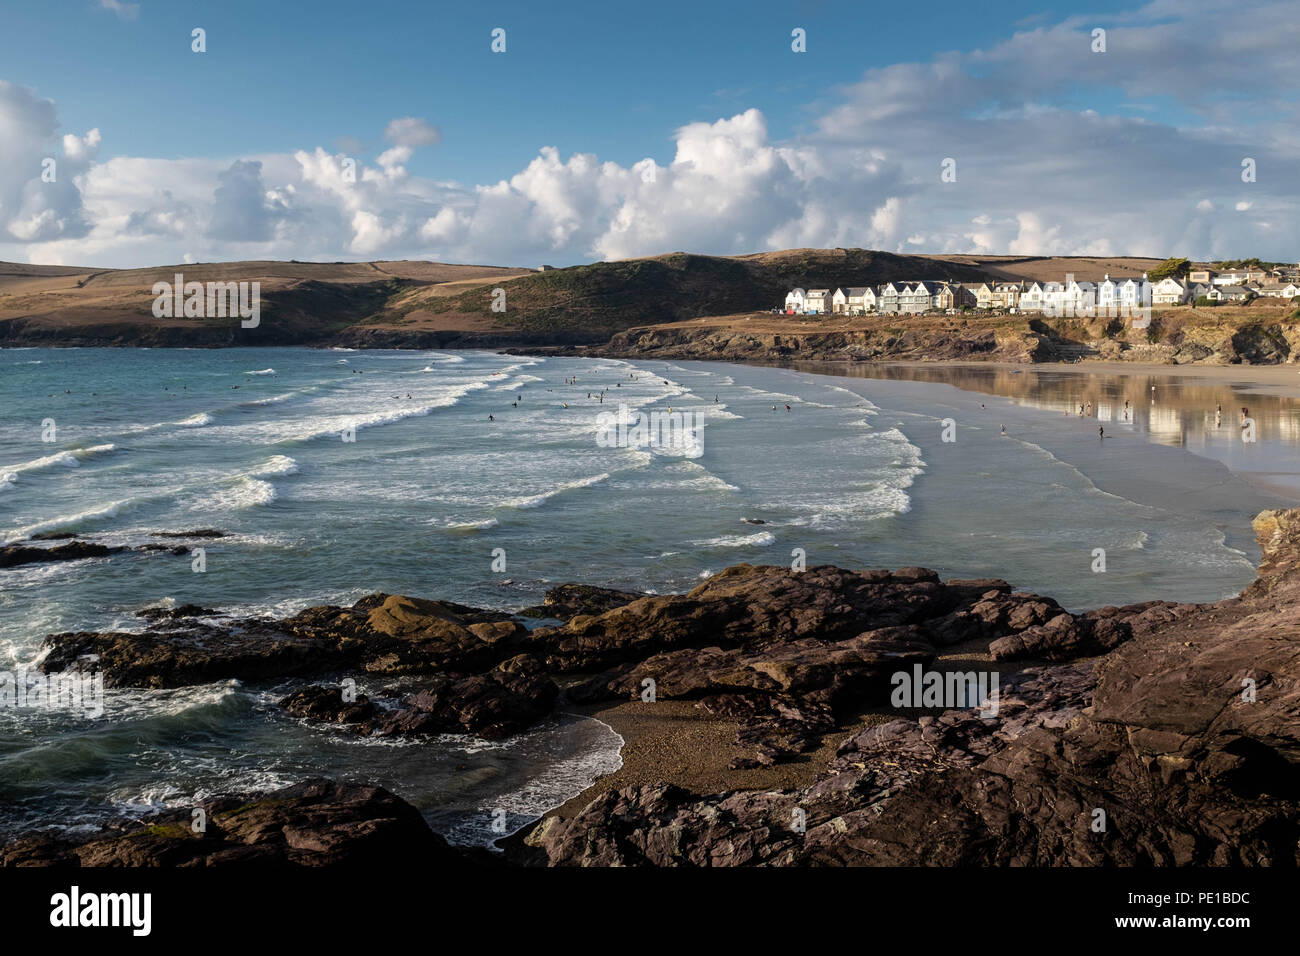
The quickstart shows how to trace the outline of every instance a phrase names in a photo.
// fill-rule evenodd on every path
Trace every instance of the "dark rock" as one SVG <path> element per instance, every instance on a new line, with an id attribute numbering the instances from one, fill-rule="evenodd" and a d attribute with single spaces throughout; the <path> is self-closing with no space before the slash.
<path id="1" fill-rule="evenodd" d="M 196 530 L 173 532 L 154 532 L 151 536 L 166 538 L 206 538 L 210 539 L 226 537 L 227 533 L 222 531 L 211 529 L 196 529 Z"/>
<path id="2" fill-rule="evenodd" d="M 280 706 L 293 716 L 334 723 L 353 724 L 367 722 L 375 716 L 376 708 L 366 695 L 357 695 L 354 701 L 344 701 L 341 687 L 328 687 L 313 685 L 296 691 L 278 702 Z"/>
<path id="3" fill-rule="evenodd" d="M 597 615 L 632 602 L 645 596 L 643 593 L 571 583 L 550 589 L 546 594 L 543 604 L 524 610 L 521 614 L 540 617 L 550 617 L 567 621 L 579 615 Z"/>
<path id="4" fill-rule="evenodd" d="M 206 832 L 195 833 L 191 809 L 164 812 L 145 823 L 124 823 L 80 841 L 46 835 L 22 838 L 0 848 L 0 866 L 174 867 L 248 865 L 361 865 L 383 867 L 406 865 L 437 869 L 466 867 L 466 858 L 429 829 L 419 810 L 382 788 L 312 780 L 276 792 L 248 797 L 224 797 L 199 803 L 206 815 Z"/>
<path id="5" fill-rule="evenodd" d="M 218 611 L 193 604 L 185 604 L 174 607 L 152 607 L 144 608 L 136 612 L 136 616 L 152 621 L 169 620 L 177 620 L 194 617 L 213 616 L 217 615 Z"/>
<path id="6" fill-rule="evenodd" d="M 486 673 L 457 680 L 443 678 L 412 697 L 407 704 L 372 721 L 369 728 L 380 734 L 406 734 L 456 731 L 473 733 L 489 738 L 502 738 L 527 728 L 550 714 L 559 693 L 558 686 L 545 674 L 539 661 L 528 655 L 518 655 L 505 661 Z"/>
<path id="7" fill-rule="evenodd" d="M 78 560 L 112 555 L 127 550 L 122 546 L 111 546 L 79 541 L 72 541 L 66 544 L 48 548 L 42 548 L 19 545 L 0 547 L 0 568 L 13 567 L 33 563 Z"/>

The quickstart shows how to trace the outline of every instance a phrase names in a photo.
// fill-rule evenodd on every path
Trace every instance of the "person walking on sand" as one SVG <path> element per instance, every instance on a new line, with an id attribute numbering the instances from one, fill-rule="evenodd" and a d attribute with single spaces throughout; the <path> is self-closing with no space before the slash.
<path id="1" fill-rule="evenodd" d="M 1092 404 L 1090 400 L 1086 404 L 1086 417 L 1092 417 Z"/>
<path id="2" fill-rule="evenodd" d="M 1104 428 L 1103 426 L 1099 426 L 1099 438 L 1104 439 Z"/>
<path id="3" fill-rule="evenodd" d="M 787 412 L 791 412 L 791 406 L 787 403 L 785 406 Z"/>
<path id="4" fill-rule="evenodd" d="M 1004 437 L 1006 434 L 1006 429 L 1004 424 L 1002 425 L 1001 426 L 1001 433 Z"/>
<path id="5" fill-rule="evenodd" d="M 495 421 L 493 414 L 489 414 L 488 419 L 490 422 Z"/>

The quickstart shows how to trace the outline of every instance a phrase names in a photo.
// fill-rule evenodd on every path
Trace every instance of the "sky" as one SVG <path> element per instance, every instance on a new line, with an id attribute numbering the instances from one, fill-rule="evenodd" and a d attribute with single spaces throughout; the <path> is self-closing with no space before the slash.
<path id="1" fill-rule="evenodd" d="M 1300 17 L 1292 1 L 1163 0 L 1142 4 L 1104 0 L 1079 7 L 1046 0 L 885 4 L 833 0 L 471 3 L 250 0 L 0 0 L 0 260 L 112 267 L 246 259 L 355 260 L 413 258 L 516 266 L 561 265 L 679 251 L 734 255 L 793 247 L 861 247 L 900 252 L 1300 259 Z"/>

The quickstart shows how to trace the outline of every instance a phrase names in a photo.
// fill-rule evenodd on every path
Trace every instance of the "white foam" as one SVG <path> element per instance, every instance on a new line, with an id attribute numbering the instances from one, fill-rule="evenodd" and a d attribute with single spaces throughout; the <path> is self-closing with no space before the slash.
<path id="1" fill-rule="evenodd" d="M 244 375 L 254 375 L 259 376 L 276 374 L 275 369 L 271 368 L 254 371 L 245 371 Z"/>
<path id="2" fill-rule="evenodd" d="M 57 466 L 78 467 L 80 462 L 100 454 L 106 454 L 115 450 L 116 446 L 112 444 L 104 444 L 94 446 L 64 450 L 55 454 L 5 468 L 0 466 L 0 474 L 18 474 L 38 471 Z"/>
<path id="3" fill-rule="evenodd" d="M 504 500 L 498 503 L 498 507 L 506 507 L 520 509 L 532 509 L 540 506 L 550 499 L 565 492 L 594 485 L 606 480 L 610 477 L 610 473 L 602 473 L 597 475 L 568 482 L 541 494 Z"/>
<path id="4" fill-rule="evenodd" d="M 764 547 L 774 544 L 776 540 L 775 535 L 770 532 L 764 531 L 749 535 L 731 536 L 723 536 L 691 542 L 695 547 L 710 548 Z"/>
<path id="5" fill-rule="evenodd" d="M 5 543 L 10 543 L 42 532 L 58 530 L 107 517 L 113 517 L 134 505 L 138 499 L 128 498 L 119 500 L 71 514 L 61 515 L 12 530 L 6 535 Z"/>

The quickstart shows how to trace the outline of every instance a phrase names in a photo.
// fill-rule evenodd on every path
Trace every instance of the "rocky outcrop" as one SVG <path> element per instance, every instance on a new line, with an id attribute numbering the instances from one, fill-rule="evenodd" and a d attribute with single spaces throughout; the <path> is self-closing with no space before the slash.
<path id="1" fill-rule="evenodd" d="M 423 868 L 450 869 L 467 866 L 466 858 L 429 829 L 419 810 L 384 789 L 318 780 L 305 782 L 280 791 L 243 798 L 225 797 L 200 803 L 197 807 L 165 812 L 142 822 L 121 823 L 95 835 L 76 839 L 45 834 L 22 838 L 0 848 L 0 866 L 185 867 L 248 865 L 362 865 L 375 867 L 407 864 Z M 200 819 L 193 810 L 203 810 Z"/>
<path id="2" fill-rule="evenodd" d="M 1143 865 L 1296 866 L 1300 861 L 1300 630 L 1295 622 L 1300 603 L 1300 511 L 1262 513 L 1255 524 L 1264 556 L 1258 581 L 1237 598 L 1205 606 L 1152 604 L 1074 615 L 1060 614 L 991 645 L 1018 654 L 1034 649 L 1055 660 L 1088 654 L 1087 659 L 1026 667 L 1001 687 L 996 709 L 956 710 L 872 726 L 844 741 L 827 772 L 812 786 L 798 790 L 699 795 L 666 784 L 628 788 L 599 797 L 571 819 L 549 818 L 533 829 L 516 853 L 519 861 L 555 865 Z"/>
<path id="3" fill-rule="evenodd" d="M 11 545 L 0 548 L 0 568 L 14 567 L 27 564 L 74 560 L 107 556 L 125 551 L 125 546 L 109 546 L 88 542 L 73 541 L 66 544 L 52 547 L 36 547 L 20 545 Z"/>
<path id="4" fill-rule="evenodd" d="M 109 556 L 126 552 L 150 553 L 164 552 L 176 555 L 189 554 L 189 548 L 182 545 L 172 546 L 160 544 L 148 544 L 132 546 L 118 545 L 112 546 L 80 540 L 76 534 L 66 533 L 35 534 L 29 541 L 67 540 L 67 543 L 48 547 L 28 544 L 14 544 L 0 547 L 0 568 L 18 567 L 27 564 L 79 560 Z"/>
<path id="5" fill-rule="evenodd" d="M 543 604 L 520 611 L 522 615 L 533 617 L 548 617 L 567 621 L 579 615 L 596 615 L 628 604 L 644 596 L 642 592 L 634 592 L 596 586 L 570 583 L 547 590 Z"/>
<path id="6" fill-rule="evenodd" d="M 724 361 L 804 361 L 981 360 L 1011 362 L 1040 361 L 1054 359 L 1050 337 L 1028 329 L 979 328 L 960 318 L 946 324 L 911 327 L 903 316 L 895 326 L 858 331 L 830 331 L 802 330 L 777 333 L 742 330 L 732 326 L 660 326 L 633 329 L 614 335 L 606 345 L 587 350 L 592 354 L 626 358 L 689 359 Z"/>

